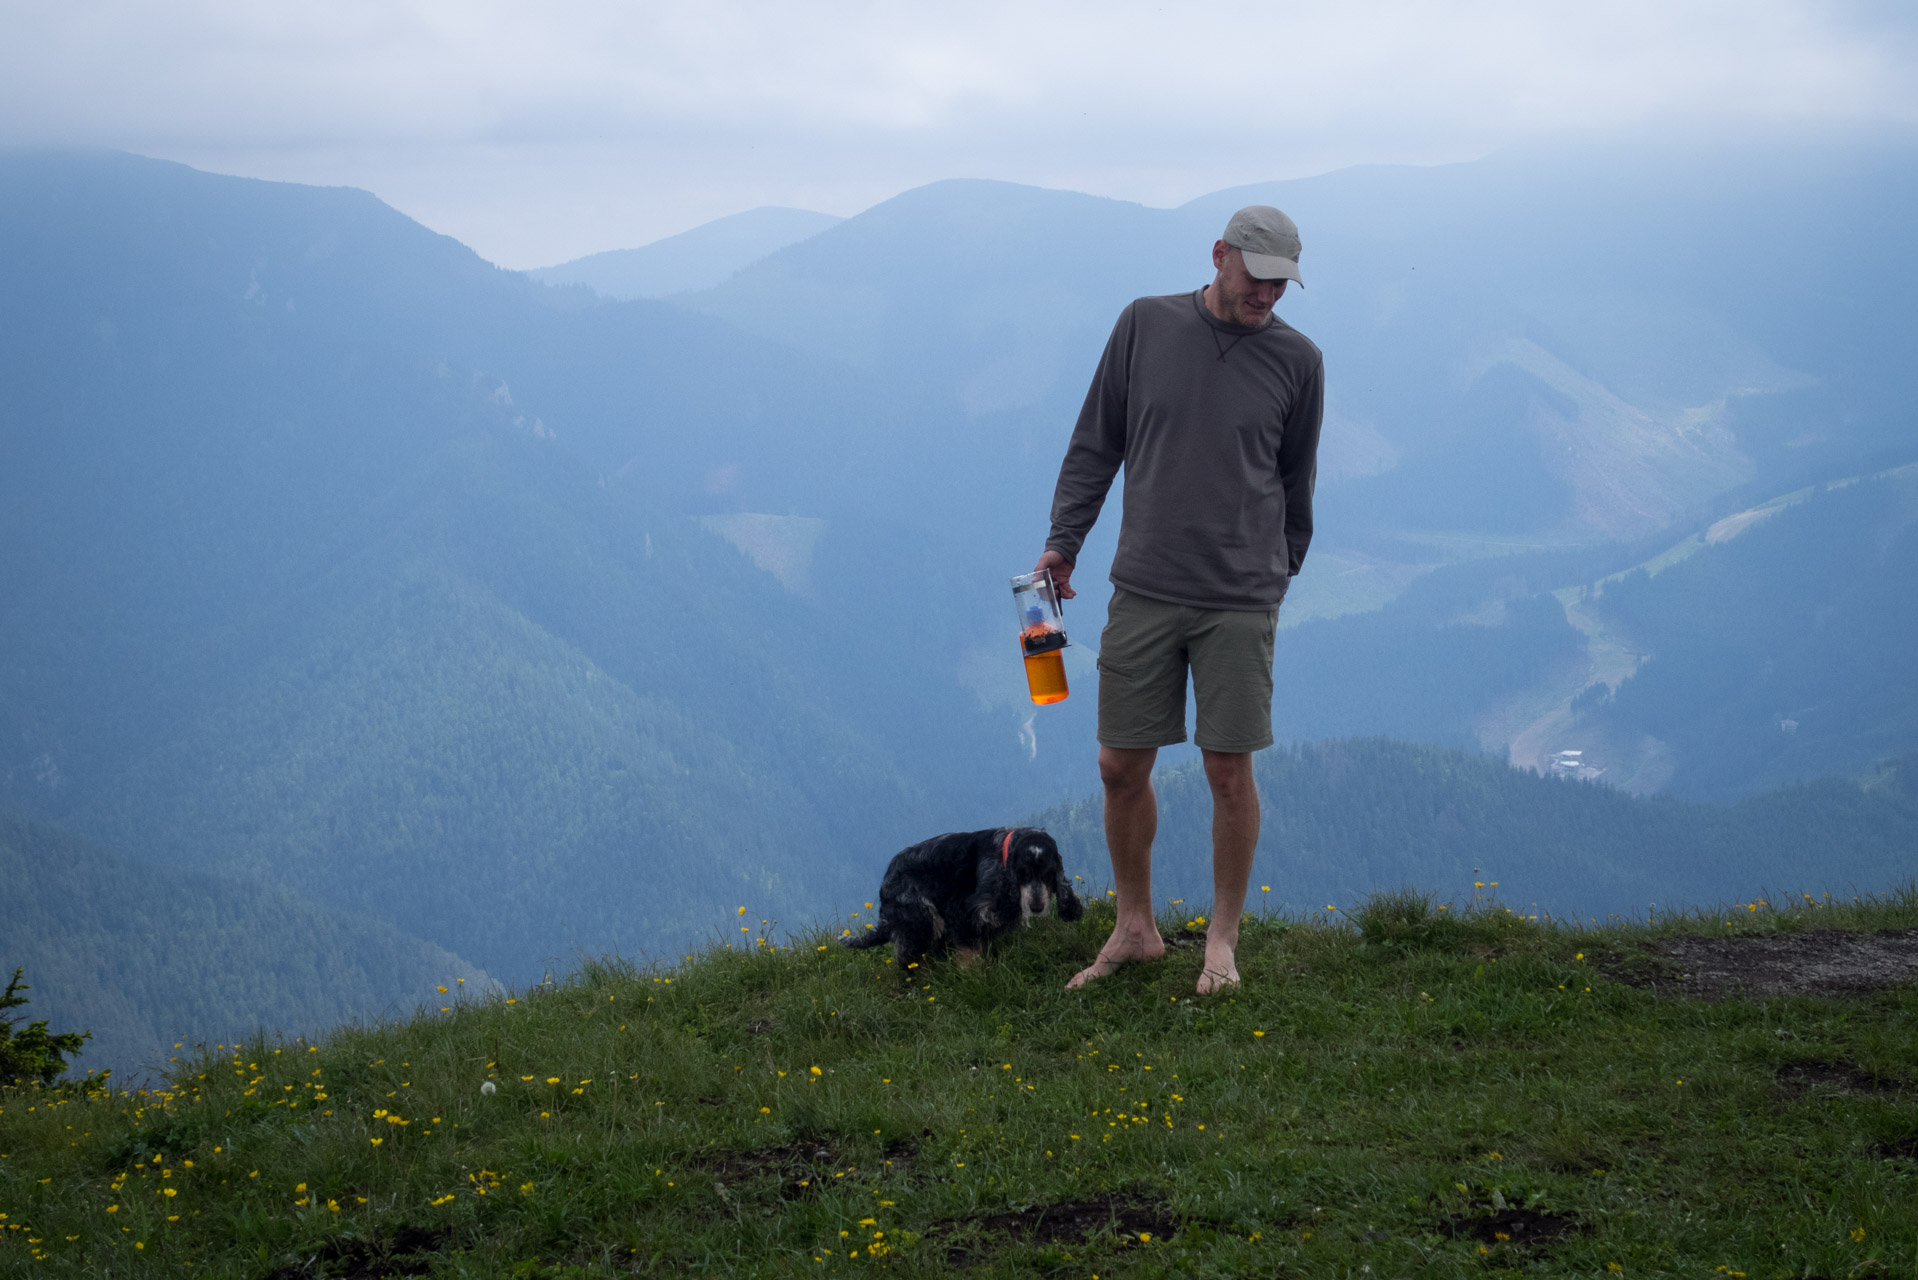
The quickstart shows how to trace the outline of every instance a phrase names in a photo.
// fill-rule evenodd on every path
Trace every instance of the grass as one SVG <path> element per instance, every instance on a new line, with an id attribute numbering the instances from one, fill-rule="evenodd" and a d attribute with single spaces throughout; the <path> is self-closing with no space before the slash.
<path id="1" fill-rule="evenodd" d="M 409 1022 L 342 1030 L 320 1043 L 256 1041 L 183 1055 L 163 1088 L 127 1091 L 94 1082 L 0 1093 L 0 1276 L 379 1276 L 824 1275 L 1129 1276 L 1909 1276 L 1918 1270 L 1918 995 L 1908 987 L 1853 999 L 1694 1002 L 1607 978 L 1596 957 L 1632 958 L 1656 935 L 1918 927 L 1918 893 L 1848 904 L 1802 903 L 1586 929 L 1520 917 L 1487 900 L 1441 906 L 1411 892 L 1375 898 L 1354 914 L 1247 921 L 1239 993 L 1195 999 L 1198 945 L 1069 995 L 1062 980 L 1093 954 L 1112 915 L 1098 903 L 1078 925 L 1043 921 L 970 969 L 939 961 L 902 976 L 877 952 L 850 954 L 813 932 L 777 946 L 764 934 L 657 969 L 606 960 L 512 997 L 442 998 Z M 1169 937 L 1203 928 L 1195 919 L 1167 919 Z"/>

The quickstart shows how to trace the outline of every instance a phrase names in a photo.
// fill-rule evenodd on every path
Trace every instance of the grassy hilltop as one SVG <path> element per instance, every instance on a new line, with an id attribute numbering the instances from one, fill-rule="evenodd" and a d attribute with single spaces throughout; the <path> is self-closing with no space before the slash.
<path id="1" fill-rule="evenodd" d="M 1100 903 L 1076 926 L 1045 920 L 971 969 L 940 961 L 901 975 L 878 953 L 845 953 L 822 931 L 778 943 L 762 923 L 667 969 L 606 962 L 508 997 L 441 996 L 409 1022 L 343 1030 L 318 1043 L 263 1041 L 185 1051 L 162 1089 L 126 1091 L 90 1084 L 0 1094 L 0 1276 L 752 1275 L 1197 1276 L 1904 1276 L 1918 1265 L 1918 991 L 1908 984 L 1860 994 L 1720 998 L 1727 956 L 1810 954 L 1867 934 L 1883 949 L 1918 941 L 1916 892 L 1860 903 L 1762 904 L 1646 924 L 1577 929 L 1520 917 L 1486 899 L 1434 907 L 1406 893 L 1342 913 L 1247 922 L 1239 994 L 1196 1000 L 1199 917 L 1168 919 L 1169 958 L 1069 995 L 1061 983 L 1096 947 L 1112 916 Z"/>

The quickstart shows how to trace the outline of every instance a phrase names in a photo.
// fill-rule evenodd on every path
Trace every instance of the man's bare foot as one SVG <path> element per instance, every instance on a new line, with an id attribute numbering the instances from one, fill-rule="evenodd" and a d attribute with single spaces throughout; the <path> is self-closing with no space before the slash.
<path id="1" fill-rule="evenodd" d="M 1207 995 L 1238 986 L 1242 983 L 1236 966 L 1234 947 L 1221 940 L 1207 938 L 1204 965 L 1197 983 L 1197 994 Z"/>
<path id="2" fill-rule="evenodd" d="M 1077 989 L 1094 980 L 1108 976 L 1127 964 L 1156 961 L 1164 955 L 1165 946 L 1155 927 L 1145 931 L 1137 931 L 1120 926 L 1115 928 L 1093 963 L 1072 977 L 1066 985 L 1068 990 Z"/>

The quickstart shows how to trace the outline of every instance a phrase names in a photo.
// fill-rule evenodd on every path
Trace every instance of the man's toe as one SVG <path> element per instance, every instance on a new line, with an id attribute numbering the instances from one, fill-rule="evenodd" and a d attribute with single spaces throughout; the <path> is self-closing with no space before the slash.
<path id="1" fill-rule="evenodd" d="M 1209 968 L 1202 971 L 1196 988 L 1200 995 L 1212 994 L 1227 988 L 1241 986 L 1240 976 L 1235 968 L 1231 970 L 1218 970 Z"/>

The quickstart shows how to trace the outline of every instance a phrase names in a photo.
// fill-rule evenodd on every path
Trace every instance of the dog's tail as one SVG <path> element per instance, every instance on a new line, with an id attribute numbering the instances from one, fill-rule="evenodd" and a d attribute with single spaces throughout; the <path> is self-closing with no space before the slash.
<path id="1" fill-rule="evenodd" d="M 874 927 L 838 939 L 840 945 L 850 949 L 865 949 L 881 945 L 892 941 L 892 932 L 889 924 L 882 920 Z"/>

